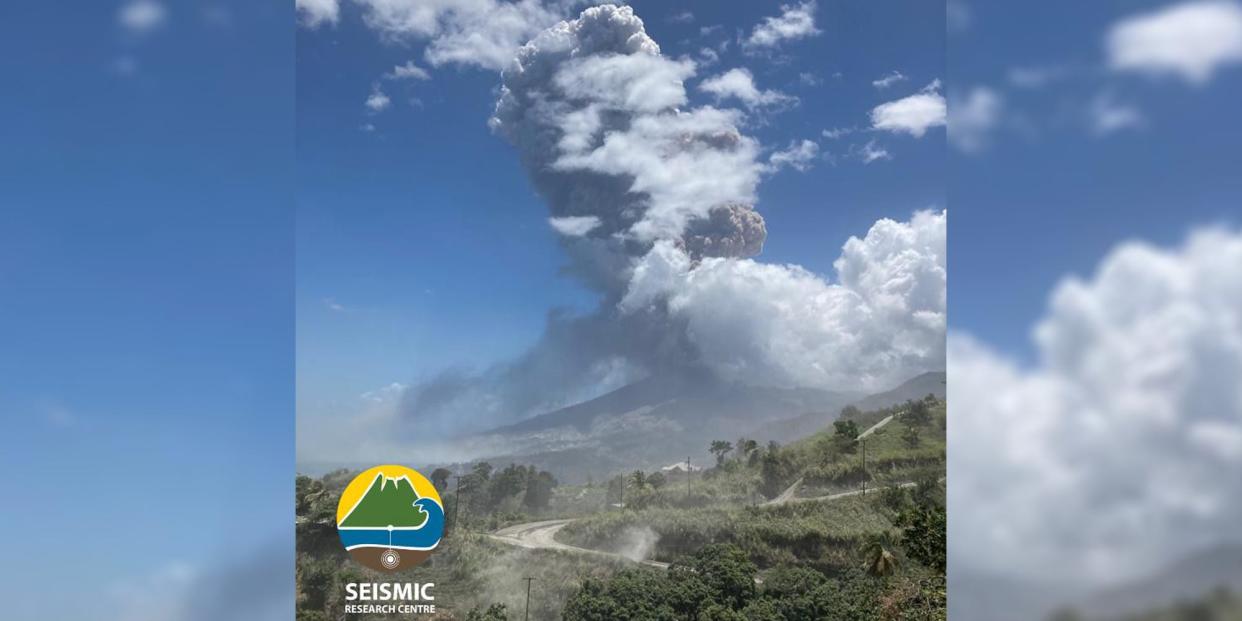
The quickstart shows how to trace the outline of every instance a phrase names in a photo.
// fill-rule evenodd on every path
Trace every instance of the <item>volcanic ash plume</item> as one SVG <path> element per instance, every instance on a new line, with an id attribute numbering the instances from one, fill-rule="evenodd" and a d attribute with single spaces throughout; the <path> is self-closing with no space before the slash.
<path id="1" fill-rule="evenodd" d="M 631 8 L 607 5 L 586 9 L 577 20 L 562 22 L 523 46 L 503 76 L 504 84 L 491 126 L 516 146 L 539 192 L 548 200 L 555 228 L 567 238 L 586 237 L 595 245 L 626 257 L 642 256 L 656 240 L 675 240 L 695 256 L 751 256 L 760 252 L 766 233 L 762 217 L 751 208 L 763 166 L 759 162 L 759 144 L 737 130 L 740 112 L 709 107 L 688 108 L 684 81 L 695 74 L 694 62 L 664 58 Z M 613 292 L 626 283 L 625 268 L 606 276 Z M 577 228 L 555 226 L 571 222 L 579 223 Z"/>
<path id="2" fill-rule="evenodd" d="M 763 264 L 749 259 L 761 251 L 767 234 L 763 218 L 754 208 L 757 184 L 767 171 L 758 141 L 739 132 L 742 111 L 689 105 L 685 82 L 696 74 L 693 61 L 665 58 L 630 7 L 606 5 L 585 9 L 579 18 L 552 26 L 521 47 L 503 74 L 503 85 L 490 126 L 515 146 L 537 190 L 550 206 L 550 226 L 558 233 L 570 262 L 565 270 L 602 295 L 599 310 L 588 316 L 551 315 L 544 337 L 523 357 L 480 374 L 447 375 L 409 391 L 405 409 L 421 419 L 462 419 L 449 413 L 470 412 L 479 417 L 518 416 L 588 396 L 651 373 L 709 370 L 721 378 L 759 384 L 837 388 L 882 388 L 920 372 L 943 369 L 945 288 L 944 213 L 920 212 L 910 222 L 879 221 L 864 239 L 851 238 L 835 265 L 841 282 L 834 284 L 800 267 Z"/>

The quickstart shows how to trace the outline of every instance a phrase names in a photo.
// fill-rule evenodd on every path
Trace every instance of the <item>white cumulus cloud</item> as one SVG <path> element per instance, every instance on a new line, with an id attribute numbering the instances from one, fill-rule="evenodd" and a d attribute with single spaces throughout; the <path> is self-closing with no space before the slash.
<path id="1" fill-rule="evenodd" d="M 700 90 L 714 95 L 717 101 L 733 98 L 739 101 L 748 108 L 789 105 L 798 102 L 797 98 L 774 90 L 761 90 L 756 87 L 752 73 L 744 68 L 735 68 L 721 74 L 703 80 L 699 86 Z"/>
<path id="2" fill-rule="evenodd" d="M 816 2 L 812 0 L 796 5 L 782 5 L 780 16 L 768 17 L 755 27 L 743 44 L 746 48 L 770 48 L 779 45 L 782 41 L 800 39 L 816 35 L 821 32 L 815 25 Z"/>
<path id="3" fill-rule="evenodd" d="M 574 216 L 558 217 L 548 218 L 549 225 L 559 234 L 569 237 L 580 237 L 586 235 L 603 224 L 599 217 L 589 216 Z"/>
<path id="4" fill-rule="evenodd" d="M 391 72 L 387 75 L 390 79 L 399 80 L 427 80 L 431 78 L 430 74 L 424 69 L 411 60 L 402 65 L 395 66 Z"/>
<path id="5" fill-rule="evenodd" d="M 378 85 L 374 85 L 370 94 L 365 101 L 365 105 L 367 109 L 374 113 L 379 112 L 389 107 L 391 103 L 390 98 L 380 89 Z"/>
<path id="6" fill-rule="evenodd" d="M 1126 18 L 1115 24 L 1107 35 L 1106 46 L 1110 68 L 1120 71 L 1133 71 L 1156 75 L 1175 75 L 1195 85 L 1205 84 L 1224 66 L 1242 62 L 1242 5 L 1232 0 L 1194 0 Z"/>
<path id="7" fill-rule="evenodd" d="M 515 50 L 544 29 L 560 21 L 559 6 L 546 5 L 538 0 L 520 0 L 513 2 L 494 0 L 355 0 L 364 8 L 363 21 L 383 37 L 399 41 L 427 41 L 426 58 L 431 65 L 454 64 L 470 65 L 495 70 L 504 69 L 513 58 Z"/>
<path id="8" fill-rule="evenodd" d="M 856 149 L 856 155 L 865 164 L 869 164 L 878 161 L 891 160 L 893 156 L 888 150 L 881 146 L 874 140 L 871 140 Z"/>
<path id="9" fill-rule="evenodd" d="M 687 321 L 687 335 L 702 352 L 702 359 L 722 377 L 768 385 L 877 388 L 897 383 L 919 373 L 942 368 L 944 357 L 946 265 L 945 212 L 920 211 L 906 223 L 885 219 L 876 222 L 864 238 L 850 237 L 834 263 L 836 283 L 798 266 L 767 264 L 749 259 L 711 258 L 694 267 L 685 253 L 670 243 L 661 243 L 637 265 L 630 287 L 620 306 L 624 312 L 634 312 L 665 298 L 672 314 Z"/>
<path id="10" fill-rule="evenodd" d="M 334 24 L 338 22 L 340 9 L 339 0 L 295 0 L 295 5 L 299 18 L 299 22 L 304 26 L 312 29 L 324 24 Z"/>
<path id="11" fill-rule="evenodd" d="M 1095 588 L 1144 576 L 1203 547 L 1242 539 L 1237 527 L 1242 516 L 1242 452 L 1242 288 L 1242 233 L 1213 229 L 1194 232 L 1181 247 L 1168 249 L 1137 242 L 1124 243 L 1106 256 L 1091 279 L 1067 278 L 1053 292 L 1046 316 L 1036 325 L 1037 362 L 1025 366 L 964 335 L 952 335 L 949 348 L 949 458 L 950 564 L 963 569 L 1026 580 L 1064 579 Z"/>
<path id="12" fill-rule="evenodd" d="M 820 152 L 819 145 L 813 141 L 805 139 L 798 141 L 793 141 L 784 149 L 774 152 L 769 158 L 769 163 L 774 171 L 786 167 L 790 167 L 801 172 L 809 170 Z"/>
<path id="13" fill-rule="evenodd" d="M 874 129 L 898 133 L 907 133 L 915 137 L 922 137 L 930 127 L 942 126 L 946 124 L 946 101 L 939 91 L 940 83 L 936 80 L 917 93 L 901 99 L 880 104 L 871 111 L 871 121 Z"/>

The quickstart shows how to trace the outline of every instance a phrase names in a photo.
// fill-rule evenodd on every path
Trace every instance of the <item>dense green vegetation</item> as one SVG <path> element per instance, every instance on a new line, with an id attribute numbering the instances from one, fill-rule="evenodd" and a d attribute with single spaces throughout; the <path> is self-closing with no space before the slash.
<path id="1" fill-rule="evenodd" d="M 943 619 L 945 614 L 944 402 L 931 397 L 873 413 L 846 408 L 834 426 L 785 446 L 745 438 L 711 441 L 708 446 L 716 465 L 704 471 L 634 471 L 578 486 L 561 486 L 551 474 L 514 463 L 499 469 L 486 462 L 474 463 L 459 476 L 441 467 L 430 474 L 444 501 L 450 534 L 427 562 L 401 575 L 401 580 L 437 582 L 438 618 L 489 621 L 522 618 L 526 577 L 532 577 L 531 618 L 585 620 L 658 619 L 748 620 L 823 619 Z M 334 526 L 336 500 L 353 473 L 338 471 L 317 479 L 301 476 L 297 480 L 299 620 L 340 618 L 344 583 L 386 579 L 352 563 L 339 545 Z M 563 517 L 576 518 L 555 536 L 567 544 L 671 563 L 669 570 L 636 565 L 615 557 L 512 547 L 481 534 L 512 524 Z M 845 492 L 846 496 L 765 505 L 799 481 L 802 498 Z M 863 440 L 859 435 L 890 414 L 895 419 Z"/>
<path id="2" fill-rule="evenodd" d="M 755 583 L 756 567 L 739 548 L 726 544 L 710 544 L 671 568 L 665 575 L 638 569 L 623 570 L 608 580 L 588 579 L 566 604 L 563 618 L 569 621 L 674 621 L 692 619 L 708 621 L 897 620 L 945 620 L 945 585 L 943 575 L 921 579 L 877 577 L 856 569 L 832 578 L 808 568 L 784 567 L 767 574 L 761 584 Z"/>
<path id="3" fill-rule="evenodd" d="M 656 560 L 673 561 L 711 543 L 725 542 L 736 545 L 762 568 L 797 561 L 839 566 L 865 534 L 894 528 L 893 520 L 871 506 L 875 503 L 859 496 L 830 503 L 804 503 L 767 507 L 716 507 L 693 509 L 672 509 L 660 508 L 643 511 L 615 512 L 573 522 L 559 533 L 559 540 L 582 547 L 618 551 L 625 547 L 628 532 L 649 527 L 660 539 L 653 556 Z"/>

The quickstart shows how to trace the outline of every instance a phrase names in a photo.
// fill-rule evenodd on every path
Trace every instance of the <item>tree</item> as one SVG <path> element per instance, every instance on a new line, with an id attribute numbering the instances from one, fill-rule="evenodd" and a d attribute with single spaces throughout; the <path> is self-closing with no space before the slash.
<path id="1" fill-rule="evenodd" d="M 702 611 L 697 618 L 697 621 L 748 621 L 747 616 L 738 611 L 732 609 L 720 604 L 710 604 L 707 608 Z"/>
<path id="2" fill-rule="evenodd" d="M 667 477 L 662 472 L 656 471 L 647 476 L 646 482 L 654 489 L 658 490 L 666 485 L 667 481 Z"/>
<path id="3" fill-rule="evenodd" d="M 529 478 L 526 484 L 526 489 L 523 499 L 523 504 L 529 509 L 542 509 L 547 508 L 550 502 L 553 489 L 559 484 L 554 476 L 546 471 L 541 471 Z M 529 470 L 533 473 L 533 467 Z"/>
<path id="4" fill-rule="evenodd" d="M 912 400 L 906 403 L 905 412 L 902 418 L 907 425 L 920 427 L 929 425 L 931 421 L 931 412 L 926 400 L 920 400 L 916 401 Z"/>
<path id="5" fill-rule="evenodd" d="M 493 466 L 485 460 L 484 462 L 480 462 L 474 465 L 473 469 L 473 473 L 477 475 L 482 481 L 488 481 L 493 470 Z"/>
<path id="6" fill-rule="evenodd" d="M 687 566 L 714 592 L 711 601 L 725 605 L 734 610 L 739 609 L 754 597 L 756 589 L 754 578 L 758 568 L 739 547 L 729 544 L 710 544 L 697 551 Z"/>
<path id="7" fill-rule="evenodd" d="M 856 418 L 861 415 L 861 411 L 854 405 L 847 405 L 842 409 L 838 418 L 841 420 L 851 420 Z"/>
<path id="8" fill-rule="evenodd" d="M 311 510 L 312 503 L 318 496 L 322 494 L 324 487 L 320 481 L 304 475 L 298 475 L 295 480 L 295 515 L 300 516 L 308 516 Z"/>
<path id="9" fill-rule="evenodd" d="M 946 571 L 946 514 L 944 508 L 917 506 L 901 514 L 898 520 L 903 529 L 901 545 L 907 556 L 942 574 Z"/>
<path id="10" fill-rule="evenodd" d="M 943 489 L 936 470 L 924 470 L 915 475 L 915 486 L 912 495 L 915 504 L 924 507 L 943 507 Z"/>
<path id="11" fill-rule="evenodd" d="M 476 607 L 469 612 L 466 617 L 466 621 L 508 621 L 509 617 L 506 605 L 497 603 L 490 606 L 485 610 L 480 607 Z"/>
<path id="12" fill-rule="evenodd" d="M 442 468 L 437 468 L 432 472 L 431 479 L 434 486 L 440 491 L 445 491 L 447 488 L 448 480 L 452 473 L 448 469 Z"/>
<path id="13" fill-rule="evenodd" d="M 897 558 L 892 551 L 895 547 L 892 537 L 887 531 L 868 534 L 859 548 L 864 560 L 864 571 L 870 575 L 877 577 L 884 577 L 892 575 L 896 570 L 899 563 Z"/>
<path id="14" fill-rule="evenodd" d="M 745 459 L 752 453 L 758 449 L 758 444 L 755 440 L 742 437 L 738 439 L 735 448 L 737 455 L 740 459 Z"/>
<path id="15" fill-rule="evenodd" d="M 486 495 L 487 501 L 486 508 L 490 513 L 503 505 L 510 499 L 522 493 L 526 490 L 528 482 L 535 472 L 532 466 L 528 471 L 527 467 L 511 464 L 492 474 L 487 484 L 488 491 Z"/>
<path id="16" fill-rule="evenodd" d="M 733 444 L 724 440 L 715 440 L 710 443 L 709 451 L 715 455 L 718 467 L 722 465 L 727 454 L 733 450 Z"/>
<path id="17" fill-rule="evenodd" d="M 623 569 L 607 579 L 586 577 L 580 588 L 567 599 L 561 617 L 566 621 L 608 621 L 624 619 L 639 619 L 657 621 L 678 621 L 695 618 L 709 595 L 708 590 L 696 576 L 688 572 L 684 575 L 666 574 L 633 569 Z"/>
<path id="18" fill-rule="evenodd" d="M 860 433 L 857 423 L 853 420 L 838 420 L 834 422 L 834 430 L 833 441 L 839 452 L 854 452 L 857 439 Z"/>
<path id="19" fill-rule="evenodd" d="M 760 460 L 760 493 L 769 498 L 773 498 L 780 494 L 788 483 L 794 468 L 790 458 L 776 446 L 770 446 Z"/>
<path id="20" fill-rule="evenodd" d="M 880 496 L 881 503 L 891 510 L 899 514 L 907 509 L 911 503 L 909 494 L 905 488 L 900 485 L 895 484 L 886 487 L 881 491 Z"/>
<path id="21" fill-rule="evenodd" d="M 915 448 L 919 446 L 921 439 L 918 429 L 913 426 L 907 426 L 902 435 L 902 439 L 909 448 Z"/>
<path id="22" fill-rule="evenodd" d="M 857 439 L 860 433 L 857 423 L 853 420 L 838 420 L 834 422 L 834 435 L 840 437 L 847 439 L 851 441 Z"/>
<path id="23" fill-rule="evenodd" d="M 645 473 L 641 470 L 637 470 L 630 474 L 630 477 L 636 491 L 641 490 L 646 487 L 648 481 Z"/>

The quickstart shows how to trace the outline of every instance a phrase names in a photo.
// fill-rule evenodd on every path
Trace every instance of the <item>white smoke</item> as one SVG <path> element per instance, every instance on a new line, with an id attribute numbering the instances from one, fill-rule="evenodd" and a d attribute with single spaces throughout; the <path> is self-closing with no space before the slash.
<path id="1" fill-rule="evenodd" d="M 659 540 L 659 534 L 649 527 L 629 527 L 623 531 L 617 540 L 612 551 L 632 561 L 638 562 L 646 560 L 651 556 Z"/>
<path id="2" fill-rule="evenodd" d="M 1027 369 L 965 336 L 954 335 L 949 345 L 950 402 L 952 406 L 949 442 L 951 567 L 1030 580 L 1062 578 L 1095 587 L 1143 576 L 1201 548 L 1242 539 L 1237 527 L 1242 517 L 1242 355 L 1242 233 L 1206 229 L 1191 235 L 1182 248 L 1164 249 L 1141 243 L 1126 243 L 1107 255 L 1091 280 L 1067 279 L 1052 294 L 1048 314 L 1037 326 L 1038 363 Z"/>
<path id="3" fill-rule="evenodd" d="M 639 262 L 620 308 L 625 312 L 636 312 L 654 304 L 666 303 L 672 318 L 684 320 L 689 341 L 699 351 L 702 363 L 723 378 L 757 384 L 833 388 L 852 386 L 871 390 L 893 385 L 918 373 L 942 367 L 944 357 L 946 264 L 946 212 L 917 212 L 908 223 L 881 219 L 862 240 L 852 236 L 834 264 L 838 278 L 835 284 L 798 266 L 766 264 L 749 259 L 709 258 L 695 266 L 685 252 L 670 243 L 660 243 Z"/>

